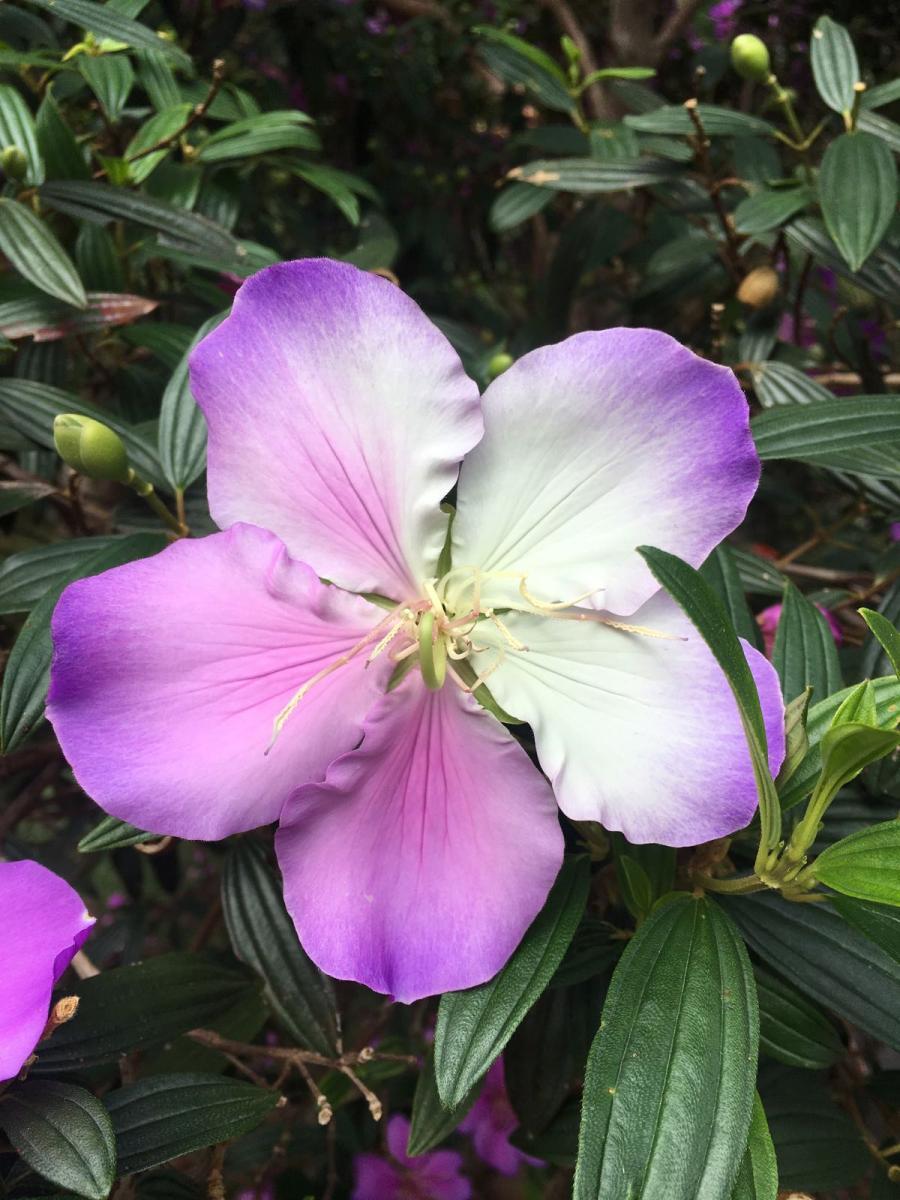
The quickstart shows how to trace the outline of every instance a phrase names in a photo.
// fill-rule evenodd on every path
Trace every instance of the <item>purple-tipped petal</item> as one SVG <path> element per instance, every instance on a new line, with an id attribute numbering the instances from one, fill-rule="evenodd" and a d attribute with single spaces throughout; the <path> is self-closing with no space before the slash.
<path id="1" fill-rule="evenodd" d="M 702 360 L 666 334 L 650 330 L 614 329 L 576 335 L 563 342 L 527 354 L 491 384 L 483 396 L 485 436 L 462 466 L 453 534 L 453 564 L 475 564 L 484 570 L 526 573 L 528 592 L 544 601 L 572 602 L 590 592 L 582 603 L 620 614 L 632 613 L 659 588 L 635 547 L 645 544 L 660 546 L 698 567 L 710 552 L 741 521 L 759 480 L 759 461 L 749 432 L 747 403 L 730 369 Z M 498 608 L 505 600 L 521 603 L 517 579 L 486 579 L 482 594 Z"/>
<path id="2" fill-rule="evenodd" d="M 524 752 L 496 720 L 450 683 L 438 692 L 427 692 L 417 672 L 385 696 L 367 717 L 362 747 L 333 762 L 324 783 L 302 787 L 286 806 L 276 840 L 288 906 L 305 949 L 324 971 L 339 978 L 356 980 L 404 1002 L 481 983 L 500 970 L 540 908 L 561 864 L 563 844 L 550 788 Z"/>
<path id="3" fill-rule="evenodd" d="M 411 299 L 386 280 L 343 263 L 318 258 L 285 263 L 264 270 L 246 282 L 236 296 L 232 315 L 196 347 L 191 360 L 191 386 L 209 424 L 208 484 L 211 513 L 221 527 L 246 520 L 278 533 L 292 554 L 310 563 L 321 576 L 355 592 L 378 592 L 400 600 L 419 593 L 419 581 L 432 575 L 446 532 L 446 519 L 437 506 L 456 481 L 459 460 L 480 438 L 482 426 L 478 394 L 451 345 Z"/>
<path id="4" fill-rule="evenodd" d="M 528 650 L 512 650 L 498 631 L 483 623 L 474 637 L 505 656 L 488 683 L 498 703 L 532 725 L 539 761 L 552 782 L 561 809 L 573 819 L 597 821 L 637 843 L 653 842 L 674 846 L 692 845 L 732 833 L 750 822 L 758 802 L 749 753 L 734 697 L 722 672 L 697 631 L 669 597 L 660 592 L 628 619 L 630 624 L 674 636 L 674 640 L 618 630 L 590 619 L 576 621 L 509 613 L 503 620 Z M 765 720 L 771 770 L 776 773 L 784 755 L 784 708 L 776 673 L 762 655 L 747 645 L 743 647 L 758 687 Z"/>
<path id="5" fill-rule="evenodd" d="M 0 898 L 4 927 L 3 939 L 4 963 L 0 978 L 0 1082 L 14 1078 L 37 1044 L 47 1022 L 53 986 L 63 973 L 94 923 L 78 894 L 63 880 L 34 861 L 0 862 Z"/>
<path id="6" fill-rule="evenodd" d="M 79 783 L 107 812 L 155 833 L 211 840 L 275 821 L 287 796 L 301 783 L 322 778 L 329 761 L 358 742 L 362 718 L 380 693 L 391 667 L 385 655 L 366 670 L 364 653 L 314 686 L 295 710 L 267 756 L 275 718 L 304 682 L 358 643 L 386 614 L 364 600 L 323 584 L 309 567 L 290 558 L 277 536 L 252 526 L 237 525 L 224 534 L 175 543 L 160 554 L 72 584 L 64 593 L 53 617 L 54 652 L 48 714 Z"/>
<path id="7" fill-rule="evenodd" d="M 410 1129 L 410 1121 L 404 1116 L 397 1114 L 390 1118 L 386 1132 L 387 1149 L 394 1163 L 374 1154 L 359 1154 L 354 1161 L 354 1188 L 351 1200 L 469 1200 L 472 1194 L 471 1183 L 461 1175 L 462 1157 L 454 1151 L 438 1150 L 414 1157 L 407 1156 L 406 1150 Z"/>

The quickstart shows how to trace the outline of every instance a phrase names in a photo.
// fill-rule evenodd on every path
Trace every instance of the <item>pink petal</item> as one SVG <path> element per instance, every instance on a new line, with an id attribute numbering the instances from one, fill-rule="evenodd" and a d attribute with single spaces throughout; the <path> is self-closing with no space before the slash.
<path id="1" fill-rule="evenodd" d="M 54 656 L 48 714 L 79 783 L 108 812 L 154 833 L 213 840 L 276 820 L 286 797 L 301 783 L 322 778 L 329 761 L 358 742 L 362 719 L 383 688 L 391 666 L 385 655 L 366 671 L 364 653 L 314 687 L 296 709 L 267 756 L 275 717 L 305 681 L 346 651 L 378 623 L 385 613 L 363 600 L 322 584 L 309 567 L 290 558 L 277 536 L 252 526 L 236 525 L 230 531 L 194 541 L 179 541 L 159 554 L 74 583 L 63 594 L 53 618 Z"/>
<path id="2" fill-rule="evenodd" d="M 35 1048 L 47 1022 L 53 985 L 62 975 L 93 923 L 77 893 L 59 877 L 34 861 L 0 862 L 0 904 L 3 914 L 4 965 L 0 977 L 0 1082 L 13 1078 Z"/>
<path id="3" fill-rule="evenodd" d="M 321 968 L 335 977 L 356 980 L 405 1002 L 485 981 L 505 963 L 543 902 L 561 864 L 562 841 L 551 790 L 520 747 L 494 718 L 450 684 L 438 692 L 427 692 L 418 674 L 411 674 L 367 716 L 363 746 L 333 763 L 324 783 L 302 787 L 286 806 L 276 841 L 288 905 L 304 947 Z"/>
<path id="4" fill-rule="evenodd" d="M 465 375 L 455 350 L 412 300 L 388 281 L 343 263 L 320 259 L 285 263 L 265 269 L 245 283 L 236 296 L 232 315 L 196 347 L 191 359 L 191 384 L 209 425 L 208 485 L 211 511 L 220 527 L 247 520 L 277 532 L 292 553 L 311 563 L 321 576 L 355 592 L 378 592 L 400 600 L 419 591 L 419 581 L 432 575 L 446 532 L 446 520 L 437 507 L 456 479 L 459 461 L 481 436 L 482 425 L 477 387 Z"/>
<path id="5" fill-rule="evenodd" d="M 699 358 L 668 335 L 653 330 L 611 329 L 581 334 L 527 354 L 494 381 L 483 395 L 485 436 L 463 465 L 458 490 L 458 510 L 453 529 L 453 563 L 475 563 L 486 571 L 526 573 L 529 592 L 545 601 L 571 601 L 593 592 L 583 603 L 622 615 L 630 614 L 659 588 L 635 547 L 644 544 L 659 546 L 699 566 L 722 538 L 740 523 L 759 479 L 759 462 L 749 430 L 747 403 L 731 371 Z M 517 579 L 488 578 L 482 593 L 487 603 L 521 602 Z"/>

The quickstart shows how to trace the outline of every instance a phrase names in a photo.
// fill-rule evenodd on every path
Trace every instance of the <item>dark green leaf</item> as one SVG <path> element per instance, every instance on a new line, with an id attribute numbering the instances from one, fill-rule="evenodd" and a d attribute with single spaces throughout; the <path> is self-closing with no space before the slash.
<path id="1" fill-rule="evenodd" d="M 871 1160 L 855 1126 L 845 1112 L 829 1098 L 826 1079 L 811 1077 L 805 1072 L 795 1075 L 787 1071 L 770 1088 L 763 1088 L 763 1097 L 778 1161 L 779 1185 L 785 1189 L 799 1189 L 822 1194 L 853 1186 L 866 1171 Z"/>
<path id="2" fill-rule="evenodd" d="M 78 1070 L 116 1060 L 121 1054 L 159 1045 L 180 1034 L 201 1026 L 229 1009 L 259 987 L 243 968 L 222 965 L 201 955 L 175 951 L 134 965 L 120 967 L 81 981 L 76 989 L 80 999 L 77 1015 L 55 1032 L 52 1039 L 40 1048 L 38 1062 L 34 1070 L 42 1074 Z"/>
<path id="3" fill-rule="evenodd" d="M 440 1002 L 435 1041 L 435 1069 L 442 1102 L 449 1107 L 459 1105 L 499 1055 L 528 1010 L 544 990 L 561 961 L 577 927 L 586 903 L 590 869 L 586 859 L 579 857 L 566 860 L 541 912 L 504 968 L 490 981 L 477 987 L 444 995 Z"/>
<path id="4" fill-rule="evenodd" d="M 47 87 L 36 117 L 36 138 L 49 175 L 56 179 L 90 179 L 90 170 L 83 151 L 77 142 L 73 133 L 62 117 L 51 87 Z"/>
<path id="5" fill-rule="evenodd" d="M 900 905 L 900 819 L 875 824 L 860 830 L 826 848 L 815 860 L 812 870 L 816 879 L 835 891 L 854 898 L 896 906 Z"/>
<path id="6" fill-rule="evenodd" d="M 841 918 L 878 947 L 896 963 L 900 966 L 900 911 L 894 906 L 884 905 L 836 894 L 828 898 L 831 904 Z"/>
<path id="7" fill-rule="evenodd" d="M 759 628 L 750 611 L 733 551 L 726 543 L 721 543 L 700 568 L 700 573 L 724 603 L 736 633 L 756 648 L 760 648 L 761 640 Z"/>
<path id="8" fill-rule="evenodd" d="M 784 228 L 791 247 L 812 256 L 819 264 L 829 268 L 839 275 L 852 281 L 855 285 L 868 291 L 892 304 L 896 302 L 897 291 L 900 284 L 900 271 L 895 258 L 889 258 L 883 254 L 884 247 L 878 248 L 859 271 L 855 272 L 849 267 L 822 224 L 816 219 L 809 217 L 799 217 Z"/>
<path id="9" fill-rule="evenodd" d="M 869 88 L 862 96 L 862 109 L 875 109 L 893 103 L 900 98 L 900 77 Z"/>
<path id="10" fill-rule="evenodd" d="M 773 136 L 775 127 L 761 118 L 732 109 L 702 104 L 696 109 L 706 132 L 711 135 L 734 136 L 746 136 L 750 135 Z M 694 135 L 695 129 L 687 109 L 682 105 L 661 106 L 649 112 L 625 116 L 624 121 L 630 127 L 638 131 L 654 134 L 675 134 Z"/>
<path id="11" fill-rule="evenodd" d="M 0 147 L 17 146 L 24 154 L 28 163 L 25 178 L 26 182 L 31 185 L 41 184 L 45 177 L 44 163 L 39 147 L 34 120 L 30 111 L 18 91 L 10 85 L 0 83 Z"/>
<path id="12" fill-rule="evenodd" d="M 844 1048 L 833 1025 L 819 1008 L 803 997 L 785 982 L 758 967 L 755 971 L 760 1015 L 760 1049 L 772 1057 L 790 1066 L 807 1069 L 823 1069 L 835 1063 L 844 1054 Z"/>
<path id="13" fill-rule="evenodd" d="M 84 287 L 70 258 L 48 226 L 25 205 L 10 199 L 0 198 L 0 250 L 22 276 L 41 290 L 76 307 L 83 308 L 87 306 L 87 298 Z"/>
<path id="14" fill-rule="evenodd" d="M 144 25 L 119 14 L 111 4 L 96 3 L 92 0 L 29 0 L 37 6 L 87 30 L 101 38 L 107 38 L 124 43 L 137 49 L 153 50 L 167 55 L 190 68 L 190 61 L 181 49 L 172 42 L 161 38 Z"/>
<path id="15" fill-rule="evenodd" d="M 776 361 L 762 361 L 753 371 L 753 384 L 761 405 L 766 408 L 784 405 L 817 403 L 823 400 L 834 400 L 834 395 L 804 372 L 789 364 Z"/>
<path id="16" fill-rule="evenodd" d="M 865 608 L 860 608 L 860 612 L 873 634 L 883 648 L 885 653 L 898 676 L 900 676 L 900 633 L 891 620 L 881 613 Z"/>
<path id="17" fill-rule="evenodd" d="M 900 965 L 865 937 L 857 933 L 824 903 L 788 903 L 777 895 L 765 894 L 722 900 L 749 944 L 767 963 L 811 997 L 894 1048 L 900 1050 Z"/>
<path id="18" fill-rule="evenodd" d="M 882 140 L 870 133 L 856 131 L 842 135 L 830 143 L 824 154 L 819 173 L 819 197 L 826 229 L 853 272 L 860 269 L 884 237 L 896 209 L 898 192 L 897 169 L 892 152 Z"/>
<path id="19" fill-rule="evenodd" d="M 165 389 L 161 403 L 158 442 L 160 460 L 168 482 L 176 490 L 184 490 L 202 474 L 206 465 L 207 429 L 205 419 L 191 393 L 189 375 L 189 359 L 193 347 L 219 324 L 227 314 L 223 313 L 211 318 L 203 324 L 176 367 Z"/>
<path id="20" fill-rule="evenodd" d="M 219 130 L 208 138 L 197 148 L 196 158 L 203 163 L 219 163 L 242 160 L 252 156 L 284 149 L 299 149 L 316 150 L 321 147 L 308 115 L 297 110 L 273 111 L 242 119 Z"/>
<path id="21" fill-rule="evenodd" d="M 70 579 L 97 574 L 112 567 L 154 553 L 159 547 L 159 537 L 152 534 L 137 534 L 130 537 L 104 540 L 97 551 L 78 564 L 77 573 L 56 582 L 31 611 L 22 628 L 7 661 L 0 692 L 0 745 L 3 753 L 8 753 L 25 740 L 42 716 L 48 684 L 52 649 L 50 622 L 59 594 Z"/>
<path id="22" fill-rule="evenodd" d="M 294 1041 L 323 1055 L 334 1055 L 338 1048 L 338 1026 L 332 984 L 308 958 L 298 940 L 294 926 L 285 908 L 281 888 L 267 864 L 260 848 L 245 838 L 235 844 L 226 862 L 221 885 L 224 915 L 235 953 L 264 979 L 268 998 L 276 1017 Z"/>
<path id="23" fill-rule="evenodd" d="M 852 111 L 855 95 L 854 86 L 860 79 L 859 67 L 851 38 L 846 28 L 823 15 L 817 21 L 812 32 L 811 49 L 812 70 L 817 90 L 823 101 L 836 112 L 842 113 Z"/>
<path id="24" fill-rule="evenodd" d="M 179 103 L 171 107 L 158 112 L 142 125 L 130 142 L 125 152 L 125 158 L 129 165 L 129 174 L 132 181 L 140 184 L 153 172 L 171 150 L 171 146 L 148 153 L 150 149 L 161 141 L 171 138 L 185 126 L 191 112 L 191 105 Z"/>
<path id="25" fill-rule="evenodd" d="M 75 579 L 91 573 L 92 560 L 124 540 L 111 536 L 74 539 L 37 546 L 9 556 L 0 565 L 0 614 L 7 613 L 27 612 L 44 597 L 49 589 L 60 588 Z M 142 557 L 161 549 L 168 543 L 165 535 L 140 534 L 134 535 L 141 550 L 131 557 Z"/>
<path id="26" fill-rule="evenodd" d="M 569 92 L 565 75 L 557 63 L 541 50 L 520 38 L 499 29 L 481 25 L 474 27 L 473 32 L 484 40 L 479 49 L 489 67 L 506 82 L 527 87 L 543 105 L 556 111 L 568 112 L 575 108 L 575 100 Z"/>
<path id="27" fill-rule="evenodd" d="M 490 208 L 489 223 L 494 232 L 505 232 L 516 227 L 545 208 L 553 200 L 553 193 L 548 189 L 538 188 L 525 183 L 514 183 L 501 190 Z"/>
<path id="28" fill-rule="evenodd" d="M 123 53 L 98 55 L 80 55 L 77 61 L 82 74 L 96 96 L 110 121 L 118 121 L 127 102 L 135 80 L 135 74 L 129 58 Z"/>
<path id="29" fill-rule="evenodd" d="M 747 1140 L 754 1097 L 758 1028 L 755 986 L 746 952 L 730 921 L 707 900 L 681 895 L 660 907 L 637 931 L 614 972 L 599 1029 L 588 1059 L 574 1193 L 575 1200 L 692 1200 L 717 1200 L 730 1194 Z"/>
<path id="30" fill-rule="evenodd" d="M 813 190 L 805 186 L 783 189 L 761 189 L 753 193 L 740 202 L 734 211 L 734 221 L 737 232 L 754 236 L 776 229 L 811 203 L 814 198 Z"/>
<path id="31" fill-rule="evenodd" d="M 205 218 L 139 193 L 97 182 L 68 181 L 54 182 L 41 187 L 41 197 L 49 206 L 70 216 L 103 224 L 112 218 L 129 221 L 157 232 L 165 244 L 185 252 L 219 261 L 222 270 L 228 270 L 232 263 L 242 257 L 240 245 L 228 232 Z"/>
<path id="32" fill-rule="evenodd" d="M 764 461 L 788 459 L 886 478 L 900 478 L 900 395 L 882 395 L 831 399 L 808 405 L 792 405 L 763 412 L 752 421 L 751 426 L 759 455 Z"/>
<path id="33" fill-rule="evenodd" d="M 578 1100 L 573 1097 L 563 1107 L 546 1128 L 536 1135 L 520 1127 L 510 1137 L 510 1141 L 513 1145 L 544 1162 L 567 1168 L 573 1168 L 576 1162 L 580 1111 Z"/>
<path id="34" fill-rule="evenodd" d="M 885 674 L 891 670 L 892 665 L 882 645 L 874 636 L 870 635 L 864 643 L 860 666 L 860 674 L 869 677 Z M 900 578 L 891 587 L 887 589 L 877 611 L 896 626 L 900 619 Z"/>
<path id="35" fill-rule="evenodd" d="M 454 1132 L 476 1099 L 477 1086 L 456 1107 L 448 1108 L 441 1102 L 435 1077 L 433 1053 L 429 1051 L 418 1077 L 413 1102 L 407 1152 L 411 1156 L 421 1155 L 438 1145 Z"/>
<path id="36" fill-rule="evenodd" d="M 11 1084 L 0 1097 L 0 1125 L 14 1147 L 32 1169 L 52 1183 L 89 1200 L 106 1200 L 116 1176 L 116 1147 L 111 1123 L 104 1105 L 85 1089 L 68 1084 L 41 1080 L 28 1080 Z"/>
<path id="37" fill-rule="evenodd" d="M 755 1095 L 748 1141 L 730 1200 L 776 1200 L 778 1189 L 778 1177 L 776 1156 L 764 1110 L 760 1098 Z"/>
<path id="38" fill-rule="evenodd" d="M 896 153 L 900 153 L 900 125 L 879 114 L 863 110 L 859 115 L 857 123 L 857 128 L 862 131 L 873 135 L 877 137 Z"/>
<path id="39" fill-rule="evenodd" d="M 644 158 L 627 161 L 572 158 L 564 159 L 536 160 L 509 172 L 508 178 L 539 188 L 546 188 L 556 191 L 590 194 L 619 191 L 634 187 L 646 186 L 672 179 L 680 172 L 678 166 L 670 161 Z"/>
<path id="40" fill-rule="evenodd" d="M 153 841 L 155 836 L 115 817 L 107 816 L 100 821 L 96 827 L 78 841 L 77 849 L 82 853 L 98 852 L 126 847 Z"/>
<path id="41" fill-rule="evenodd" d="M 22 483 L 6 482 L 0 482 L 0 516 L 8 515 L 32 504 L 54 493 L 56 489 L 53 485 L 40 482 L 26 482 Z"/>
<path id="42" fill-rule="evenodd" d="M 161 50 L 140 50 L 134 55 L 138 66 L 138 74 L 139 82 L 146 92 L 155 110 L 159 112 L 172 107 L 182 102 L 181 92 L 169 61 Z"/>
<path id="43" fill-rule="evenodd" d="M 780 677 L 784 699 L 790 702 L 811 686 L 814 699 L 821 700 L 842 687 L 841 673 L 834 638 L 825 616 L 789 582 L 784 590 L 782 611 L 776 631 L 772 660 Z"/>
<path id="44" fill-rule="evenodd" d="M 229 1141 L 256 1127 L 279 1102 L 278 1095 L 242 1081 L 201 1074 L 185 1073 L 152 1077 L 109 1093 L 104 1098 L 115 1131 L 119 1157 L 119 1172 L 124 1175 L 149 1169 L 205 1147 Z"/>

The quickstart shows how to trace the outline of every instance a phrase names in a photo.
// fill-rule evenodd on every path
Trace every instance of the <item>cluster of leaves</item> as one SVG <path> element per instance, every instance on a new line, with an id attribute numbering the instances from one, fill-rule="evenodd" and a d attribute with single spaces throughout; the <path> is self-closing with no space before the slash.
<path id="1" fill-rule="evenodd" d="M 888 1197 L 900 1172 L 899 1077 L 888 1052 L 900 1050 L 900 773 L 896 750 L 900 678 L 900 545 L 886 536 L 900 516 L 900 414 L 897 330 L 900 230 L 896 214 L 899 81 L 870 74 L 843 23 L 805 14 L 809 55 L 787 36 L 771 48 L 777 79 L 746 86 L 728 72 L 726 47 L 649 46 L 616 56 L 617 28 L 564 37 L 538 6 L 287 4 L 254 15 L 238 4 L 188 6 L 135 0 L 28 0 L 0 5 L 0 249 L 7 267 L 0 277 L 0 604 L 10 644 L 0 696 L 0 846 L 5 857 L 36 857 L 72 881 L 101 918 L 89 948 L 100 974 L 66 985 L 81 998 L 77 1014 L 44 1042 L 26 1076 L 0 1093 L 0 1181 L 5 1195 L 178 1200 L 272 1186 L 280 1197 L 350 1195 L 353 1154 L 376 1145 L 380 1107 L 411 1111 L 410 1153 L 447 1144 L 501 1054 L 520 1147 L 546 1165 L 523 1172 L 520 1195 L 568 1194 L 580 1200 L 774 1200 L 779 1188 Z M 187 384 L 186 353 L 225 311 L 238 281 L 271 261 L 322 252 L 398 276 L 452 339 L 473 376 L 484 383 L 501 359 L 583 328 L 639 323 L 665 329 L 738 372 L 756 412 L 751 427 L 766 472 L 747 527 L 698 571 L 647 547 L 647 562 L 710 644 L 733 688 L 757 767 L 761 819 L 730 842 L 678 853 L 567 824 L 567 861 L 545 908 L 504 970 L 486 985 L 407 1010 L 323 977 L 303 953 L 284 908 L 264 833 L 205 848 L 158 838 L 101 815 L 74 783 L 42 718 L 50 656 L 49 616 L 66 583 L 159 551 L 170 536 L 211 530 L 204 492 L 205 429 Z M 127 488 L 72 475 L 54 453 L 53 418 L 77 412 L 116 429 L 157 507 Z M 753 612 L 774 601 L 784 604 L 772 654 L 788 703 L 788 761 L 772 781 L 757 697 L 737 639 L 762 644 Z M 818 605 L 839 615 L 845 644 L 839 652 Z M 496 1182 L 482 1169 L 479 1196 Z"/>

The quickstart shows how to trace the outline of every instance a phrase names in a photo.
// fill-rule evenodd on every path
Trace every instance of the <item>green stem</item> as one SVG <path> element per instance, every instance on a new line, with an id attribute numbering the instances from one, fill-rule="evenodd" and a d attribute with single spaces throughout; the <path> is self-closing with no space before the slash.
<path id="1" fill-rule="evenodd" d="M 705 890 L 733 895 L 750 894 L 765 890 L 767 886 L 755 873 L 735 879 L 722 879 L 700 874 L 693 876 L 694 881 Z"/>
<path id="2" fill-rule="evenodd" d="M 152 483 L 141 478 L 131 469 L 128 484 L 137 494 L 143 498 L 154 512 L 159 516 L 163 523 L 180 537 L 185 537 L 188 531 L 186 527 L 168 508 L 156 493 Z"/>
<path id="3" fill-rule="evenodd" d="M 798 118 L 789 92 L 781 86 L 776 76 L 771 74 L 768 81 L 776 101 L 783 109 L 785 117 L 797 144 L 796 148 L 801 158 L 802 165 L 807 182 L 811 184 L 813 180 L 812 170 L 808 161 L 805 134 Z"/>

